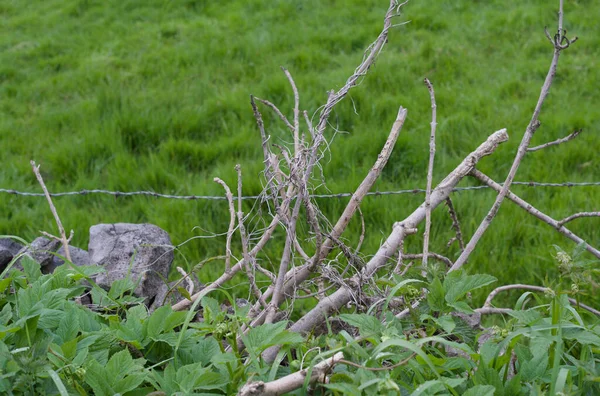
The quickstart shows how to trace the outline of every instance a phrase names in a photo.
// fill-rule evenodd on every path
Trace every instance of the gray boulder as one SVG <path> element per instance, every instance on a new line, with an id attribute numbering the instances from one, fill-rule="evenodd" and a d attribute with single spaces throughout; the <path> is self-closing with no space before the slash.
<path id="1" fill-rule="evenodd" d="M 90 257 L 87 251 L 74 246 L 69 246 L 69 251 L 71 256 L 71 260 L 74 265 L 81 266 L 90 265 Z M 52 264 L 47 266 L 43 268 L 43 273 L 50 273 L 54 271 L 60 265 L 64 264 L 64 261 L 61 257 L 54 255 Z M 61 256 L 65 258 L 65 251 L 62 245 L 61 246 L 56 253 Z"/>
<path id="2" fill-rule="evenodd" d="M 52 265 L 54 256 L 53 253 L 57 251 L 61 243 L 60 241 L 43 237 L 38 237 L 29 245 L 22 248 L 17 254 L 27 256 L 29 257 L 39 264 L 43 272 L 45 271 L 45 267 Z M 15 264 L 14 268 L 19 269 L 23 268 L 19 259 Z"/>
<path id="3" fill-rule="evenodd" d="M 106 271 L 96 276 L 96 284 L 108 290 L 113 282 L 119 279 L 123 279 L 129 276 L 137 286 L 134 294 L 140 297 L 145 297 L 148 304 L 152 302 L 164 283 L 163 279 L 167 279 L 174 256 L 173 249 L 169 235 L 159 227 L 149 224 L 136 224 L 119 223 L 115 224 L 101 224 L 90 227 L 90 236 L 88 248 L 90 264 L 97 264 L 103 266 Z"/>
<path id="4" fill-rule="evenodd" d="M 13 258 L 24 246 L 16 242 L 10 238 L 0 238 L 0 272 L 3 271 Z"/>

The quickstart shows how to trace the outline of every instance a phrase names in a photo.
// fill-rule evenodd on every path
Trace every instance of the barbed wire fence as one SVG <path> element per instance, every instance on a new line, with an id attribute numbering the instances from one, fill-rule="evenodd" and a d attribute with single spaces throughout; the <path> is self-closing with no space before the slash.
<path id="1" fill-rule="evenodd" d="M 87 195 L 99 194 L 102 195 L 109 195 L 117 197 L 140 196 L 148 196 L 167 199 L 194 200 L 207 200 L 224 201 L 228 199 L 224 196 L 190 195 L 177 195 L 160 193 L 152 191 L 113 191 L 101 189 L 73 191 L 50 193 L 52 197 Z M 527 181 L 514 181 L 512 185 L 531 187 L 560 188 L 566 188 L 593 186 L 600 187 L 600 181 L 590 182 L 566 182 L 558 183 Z M 407 194 L 417 194 L 426 193 L 425 189 L 416 188 L 391 191 L 375 191 L 367 193 L 367 196 L 383 196 Z M 18 196 L 45 197 L 44 193 L 29 192 L 0 188 L 0 193 L 10 194 Z M 353 193 L 345 192 L 343 193 L 317 194 L 310 195 L 313 198 L 338 198 L 351 197 Z M 483 185 L 481 186 L 457 187 L 451 191 L 456 192 L 491 189 L 487 186 Z M 264 196 L 252 195 L 250 196 L 242 196 L 241 200 L 257 200 Z M 234 196 L 233 200 L 239 199 Z"/>

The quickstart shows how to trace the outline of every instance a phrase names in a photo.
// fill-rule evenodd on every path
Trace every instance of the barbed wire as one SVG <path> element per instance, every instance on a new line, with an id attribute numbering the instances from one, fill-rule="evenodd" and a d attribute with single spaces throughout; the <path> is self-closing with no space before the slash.
<path id="1" fill-rule="evenodd" d="M 186 195 L 180 195 L 166 194 L 149 191 L 135 191 L 127 192 L 98 189 L 85 190 L 51 193 L 49 194 L 54 197 L 83 195 L 102 194 L 118 197 L 139 196 L 149 196 L 159 198 L 189 200 L 226 200 L 226 196 Z M 531 181 L 527 182 L 521 181 L 516 181 L 511 184 L 520 186 L 533 187 L 571 187 L 600 186 L 600 181 L 592 182 L 567 182 L 559 183 L 537 182 Z M 379 196 L 426 193 L 426 189 L 403 189 L 405 190 L 387 191 L 380 191 L 368 192 L 366 196 Z M 28 192 L 11 189 L 4 189 L 0 188 L 0 193 L 10 194 L 20 196 L 44 197 L 43 193 Z M 312 194 L 311 198 L 336 198 L 351 197 L 353 193 Z M 459 187 L 453 189 L 452 192 L 457 192 L 489 189 L 489 186 L 481 186 Z M 242 196 L 241 200 L 254 200 L 262 198 L 258 195 L 252 196 Z M 233 200 L 237 200 L 236 196 Z"/>

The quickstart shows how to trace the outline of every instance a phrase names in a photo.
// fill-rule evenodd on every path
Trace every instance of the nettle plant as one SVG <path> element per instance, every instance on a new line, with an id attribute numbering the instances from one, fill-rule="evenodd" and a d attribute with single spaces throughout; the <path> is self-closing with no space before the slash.
<path id="1" fill-rule="evenodd" d="M 533 114 L 504 183 L 499 184 L 477 169 L 477 163 L 509 138 L 505 128 L 492 133 L 434 188 L 432 182 L 437 121 L 434 85 L 426 79 L 432 110 L 427 190 L 424 202 L 404 219 L 399 220 L 376 252 L 360 252 L 360 247 L 350 247 L 342 235 L 387 163 L 408 113 L 401 106 L 383 149 L 335 223 L 331 223 L 319 209 L 313 193 L 321 182 L 320 163 L 332 141 L 327 125 L 333 110 L 366 75 L 386 43 L 388 34 L 405 3 L 390 2 L 382 30 L 342 89 L 332 91 L 313 119 L 300 109 L 300 96 L 291 74 L 284 69 L 295 97 L 292 120 L 272 102 L 254 97 L 250 100 L 262 142 L 265 186 L 257 213 L 243 213 L 241 166 L 237 166 L 237 203 L 226 181 L 215 179 L 225 189 L 231 218 L 226 240 L 223 273 L 196 293 L 179 290 L 188 297 L 172 306 L 166 305 L 151 312 L 132 294 L 136 283 L 129 279 L 115 282 L 107 292 L 94 284 L 91 276 L 102 268 L 66 265 L 44 276 L 34 262 L 22 256 L 23 271 L 5 269 L 0 281 L 0 388 L 6 394 L 146 395 L 203 394 L 276 395 L 285 393 L 459 395 L 600 394 L 598 360 L 600 329 L 594 323 L 599 311 L 579 301 L 593 281 L 600 252 L 564 226 L 572 219 L 599 214 L 582 212 L 557 221 L 509 190 L 525 154 L 575 138 L 576 134 L 532 148 L 529 141 L 540 125 L 538 117 L 554 77 L 559 57 L 576 39 L 569 40 L 563 28 L 563 0 L 559 2 L 558 24 L 555 35 L 545 32 L 553 50 L 552 61 Z M 518 284 L 496 287 L 480 308 L 472 306 L 470 293 L 497 281 L 492 275 L 468 274 L 462 268 L 506 198 L 578 244 L 572 254 L 558 248 L 555 256 L 560 276 L 542 286 Z M 474 177 L 498 193 L 495 202 L 471 239 L 464 244 L 457 214 L 449 198 L 455 186 L 466 176 Z M 444 202 L 448 207 L 462 254 L 454 261 L 430 251 L 431 212 Z M 286 146 L 284 137 L 277 145 L 266 129 L 258 104 L 275 113 L 289 131 L 292 143 Z M 403 240 L 415 235 L 419 224 L 424 223 L 423 252 L 413 255 L 404 251 Z M 286 242 L 275 263 L 266 267 L 263 258 L 274 235 L 283 235 Z M 250 301 L 238 299 L 223 287 L 237 275 L 249 285 Z M 524 290 L 513 308 L 497 308 L 491 303 L 499 293 L 510 290 Z M 88 287 L 96 306 L 84 308 L 76 299 Z M 251 218 L 265 221 L 260 233 L 248 231 Z M 57 216 L 61 238 L 68 256 L 68 241 Z M 595 257 L 596 261 L 584 261 L 584 251 Z"/>

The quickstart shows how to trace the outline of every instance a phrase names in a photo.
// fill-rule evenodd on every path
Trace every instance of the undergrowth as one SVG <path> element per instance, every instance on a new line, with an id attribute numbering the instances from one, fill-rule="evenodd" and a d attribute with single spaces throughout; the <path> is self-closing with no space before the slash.
<path id="1" fill-rule="evenodd" d="M 20 260 L 24 270 L 7 269 L 0 280 L 0 392 L 9 395 L 141 395 L 234 394 L 249 380 L 271 381 L 301 369 L 310 370 L 311 366 L 341 351 L 344 357 L 330 373 L 330 381 L 312 392 L 335 395 L 544 395 L 591 395 L 600 392 L 599 377 L 600 328 L 597 319 L 592 319 L 569 303 L 568 296 L 578 296 L 580 282 L 593 273 L 595 264 L 581 259 L 582 246 L 571 254 L 560 249 L 554 258 L 562 276 L 541 294 L 523 293 L 502 324 L 487 329 L 469 323 L 475 313 L 469 299 L 470 292 L 497 281 L 491 275 L 471 275 L 458 271 L 445 275 L 432 271 L 424 278 L 396 277 L 390 294 L 379 310 L 375 305 L 367 312 L 342 314 L 336 328 L 303 336 L 287 331 L 285 321 L 255 327 L 243 336 L 241 332 L 250 304 L 243 304 L 223 290 L 198 300 L 199 311 L 175 312 L 167 304 L 150 313 L 142 302 L 130 294 L 136 285 L 128 278 L 115 282 L 108 292 L 96 286 L 89 276 L 103 270 L 97 266 L 81 267 L 62 265 L 52 274 L 42 275 L 37 264 L 25 256 Z M 397 296 L 409 300 L 419 295 L 421 287 L 428 289 L 427 302 L 403 319 L 396 318 L 387 307 Z M 276 360 L 271 365 L 262 360 L 261 353 L 273 345 L 283 346 Z M 83 307 L 75 298 L 90 288 L 96 305 Z M 291 394 L 305 394 L 311 388 L 307 385 Z M 238 349 L 237 336 L 242 338 L 244 349 Z"/>

